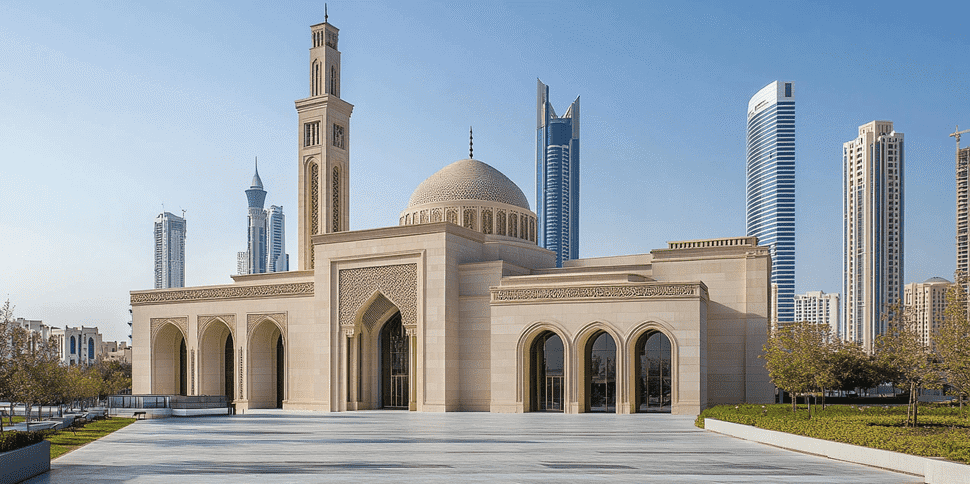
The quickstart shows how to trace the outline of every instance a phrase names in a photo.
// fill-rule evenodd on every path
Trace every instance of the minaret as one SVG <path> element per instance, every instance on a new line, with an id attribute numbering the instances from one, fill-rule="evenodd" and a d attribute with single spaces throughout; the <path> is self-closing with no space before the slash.
<path id="1" fill-rule="evenodd" d="M 266 266 L 267 255 L 266 238 L 266 213 L 263 207 L 267 192 L 263 189 L 263 185 L 258 173 L 258 161 L 256 169 L 250 188 L 245 191 L 247 196 L 249 225 L 248 230 L 248 274 L 267 273 Z"/>
<path id="2" fill-rule="evenodd" d="M 349 124 L 353 106 L 340 98 L 340 53 L 338 49 L 338 29 L 327 22 L 325 16 L 325 22 L 311 27 L 311 38 L 309 84 L 310 97 L 295 102 L 299 120 L 298 136 L 299 144 L 299 269 L 306 270 L 315 268 L 311 236 L 349 230 Z"/>

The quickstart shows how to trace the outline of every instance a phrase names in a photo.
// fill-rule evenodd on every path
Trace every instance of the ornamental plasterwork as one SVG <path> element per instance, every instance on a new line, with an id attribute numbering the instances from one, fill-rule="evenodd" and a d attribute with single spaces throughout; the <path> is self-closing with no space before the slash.
<path id="1" fill-rule="evenodd" d="M 445 202 L 457 200 L 476 200 L 498 202 L 529 209 L 528 201 L 521 189 L 497 169 L 477 160 L 461 160 L 443 168 L 422 182 L 415 190 L 409 200 L 408 208 L 429 203 Z"/>
<path id="2" fill-rule="evenodd" d="M 351 326 L 355 324 L 355 316 L 375 292 L 379 292 L 400 310 L 403 326 L 414 326 L 417 322 L 417 264 L 404 264 L 339 270 L 338 279 L 339 321 L 342 326 Z"/>
<path id="3" fill-rule="evenodd" d="M 151 341 L 154 343 L 155 338 L 160 330 L 167 324 L 174 324 L 181 332 L 183 338 L 187 339 L 188 329 L 188 317 L 175 317 L 173 318 L 151 318 L 150 321 Z"/>
<path id="4" fill-rule="evenodd" d="M 198 340 L 202 341 L 202 336 L 210 324 L 214 321 L 221 321 L 227 326 L 235 341 L 235 314 L 225 314 L 227 315 L 203 316 L 199 316 L 197 325 L 198 329 Z"/>
<path id="5" fill-rule="evenodd" d="M 492 289 L 492 302 L 551 300 L 590 299 L 627 299 L 650 298 L 685 297 L 696 297 L 702 295 L 702 288 L 700 284 L 629 284 L 625 285 L 593 286 L 542 288 Z"/>
<path id="6" fill-rule="evenodd" d="M 381 318 L 396 307 L 393 302 L 392 302 L 385 297 L 378 295 L 376 299 L 372 301 L 370 305 L 361 318 L 361 324 L 370 331 Z"/>
<path id="7" fill-rule="evenodd" d="M 262 313 L 260 314 L 247 314 L 247 338 L 251 339 L 252 334 L 258 324 L 266 320 L 276 323 L 277 327 L 285 337 L 287 326 L 287 322 L 286 313 Z"/>
<path id="8" fill-rule="evenodd" d="M 213 288 L 173 290 L 131 294 L 131 305 L 216 299 L 224 299 L 291 296 L 312 296 L 314 291 L 314 282 L 300 282 L 296 283 L 244 286 L 230 286 Z"/>

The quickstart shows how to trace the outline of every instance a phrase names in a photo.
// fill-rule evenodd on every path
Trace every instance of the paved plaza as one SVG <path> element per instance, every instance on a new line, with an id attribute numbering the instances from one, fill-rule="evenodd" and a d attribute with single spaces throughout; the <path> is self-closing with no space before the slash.
<path id="1" fill-rule="evenodd" d="M 53 461 L 51 472 L 28 482 L 34 483 L 57 482 L 346 482 L 350 481 L 445 482 L 796 482 L 911 483 L 922 482 L 921 478 L 784 450 L 708 432 L 694 427 L 693 418 L 660 414 L 621 415 L 573 414 L 418 413 L 402 411 L 322 413 L 268 410 L 230 417 L 175 418 L 141 421 Z"/>

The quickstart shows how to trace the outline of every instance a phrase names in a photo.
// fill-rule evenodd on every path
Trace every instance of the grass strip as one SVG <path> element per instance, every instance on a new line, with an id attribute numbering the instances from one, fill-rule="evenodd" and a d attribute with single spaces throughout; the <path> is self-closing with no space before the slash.
<path id="1" fill-rule="evenodd" d="M 76 434 L 68 429 L 56 431 L 47 436 L 45 439 L 51 442 L 51 459 L 55 459 L 60 456 L 127 426 L 134 422 L 136 419 L 128 418 L 109 418 L 88 423 L 83 428 L 77 429 Z"/>
<path id="2" fill-rule="evenodd" d="M 963 463 L 970 464 L 970 411 L 946 406 L 920 405 L 919 426 L 905 427 L 907 406 L 831 405 L 820 411 L 816 406 L 810 419 L 807 407 L 801 405 L 793 415 L 790 404 L 768 405 L 724 405 L 705 409 L 698 417 L 695 424 L 703 429 L 703 418 L 709 418 L 804 436 L 927 457 L 937 457 Z"/>

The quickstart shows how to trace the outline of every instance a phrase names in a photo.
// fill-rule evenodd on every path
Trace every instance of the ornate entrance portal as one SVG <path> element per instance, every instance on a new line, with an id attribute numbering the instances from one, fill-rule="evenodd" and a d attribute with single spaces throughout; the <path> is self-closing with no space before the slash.
<path id="1" fill-rule="evenodd" d="M 400 313 L 397 313 L 385 324 L 380 334 L 381 346 L 381 402 L 383 408 L 394 409 L 409 409 L 409 339 L 403 326 Z"/>

